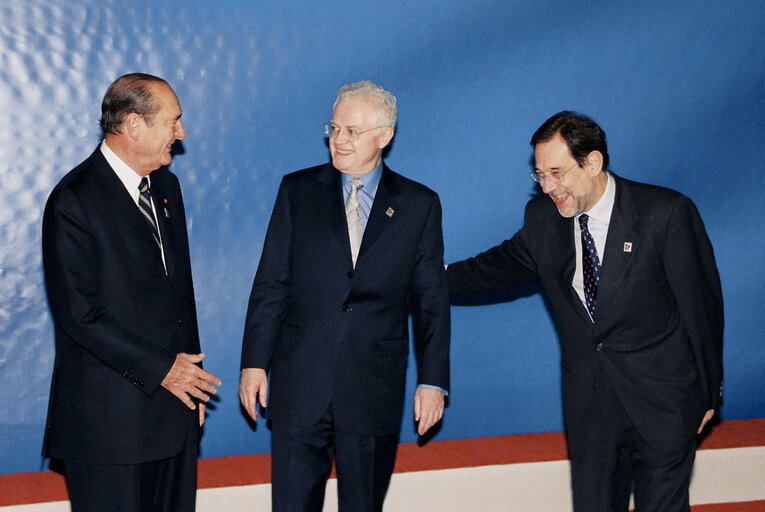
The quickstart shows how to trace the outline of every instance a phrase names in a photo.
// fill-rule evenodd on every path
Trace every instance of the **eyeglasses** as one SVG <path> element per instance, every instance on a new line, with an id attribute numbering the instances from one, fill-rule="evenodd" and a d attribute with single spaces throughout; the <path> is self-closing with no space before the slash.
<path id="1" fill-rule="evenodd" d="M 380 128 L 383 128 L 387 126 L 380 126 L 360 131 L 355 128 L 344 128 L 337 125 L 331 122 L 324 124 L 324 132 L 326 136 L 331 137 L 338 137 L 344 129 L 349 138 L 356 142 L 359 139 L 361 135 L 367 132 Z"/>
<path id="2" fill-rule="evenodd" d="M 554 182 L 558 184 L 562 183 L 565 178 L 565 176 L 573 167 L 579 165 L 575 161 L 574 164 L 564 171 L 556 171 L 541 173 L 534 172 L 530 174 L 531 178 L 537 183 L 542 184 L 545 180 L 550 179 Z"/>

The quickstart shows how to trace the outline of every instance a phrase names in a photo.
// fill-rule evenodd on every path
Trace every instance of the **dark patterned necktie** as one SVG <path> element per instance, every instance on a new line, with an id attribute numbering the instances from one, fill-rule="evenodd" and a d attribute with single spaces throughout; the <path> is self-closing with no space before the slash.
<path id="1" fill-rule="evenodd" d="M 140 210 L 150 226 L 152 234 L 160 250 L 162 249 L 161 241 L 154 216 L 151 198 L 151 194 L 147 178 L 143 177 L 140 182 L 139 187 L 139 199 L 138 204 Z"/>
<path id="2" fill-rule="evenodd" d="M 597 290 L 599 281 L 600 267 L 600 262 L 594 242 L 593 238 L 588 229 L 588 215 L 584 214 L 579 217 L 579 221 L 581 230 L 582 250 L 583 276 L 584 293 L 586 305 L 592 319 L 594 320 L 595 311 L 597 303 Z"/>

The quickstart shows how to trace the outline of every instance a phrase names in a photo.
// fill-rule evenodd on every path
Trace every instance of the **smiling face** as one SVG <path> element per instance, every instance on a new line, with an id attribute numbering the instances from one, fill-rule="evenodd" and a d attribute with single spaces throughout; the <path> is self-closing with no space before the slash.
<path id="1" fill-rule="evenodd" d="M 140 116 L 135 120 L 137 124 L 136 153 L 137 160 L 136 171 L 140 174 L 145 176 L 162 166 L 170 164 L 172 159 L 171 152 L 171 146 L 177 140 L 183 140 L 187 135 L 180 119 L 182 114 L 180 105 L 176 96 L 170 87 L 162 83 L 151 84 L 152 96 L 157 106 L 157 110 L 148 121 Z"/>
<path id="2" fill-rule="evenodd" d="M 564 180 L 557 182 L 552 179 L 545 179 L 540 184 L 543 190 L 554 202 L 561 216 L 568 218 L 574 217 L 591 209 L 603 195 L 607 182 L 607 176 L 602 170 L 602 158 L 598 151 L 592 151 L 580 167 L 573 157 L 564 139 L 558 133 L 546 141 L 538 143 L 535 147 L 535 171 L 541 175 L 552 172 L 565 172 Z"/>
<path id="3" fill-rule="evenodd" d="M 382 108 L 376 101 L 364 96 L 350 96 L 340 100 L 334 109 L 332 123 L 335 127 L 329 140 L 330 151 L 334 167 L 343 173 L 355 177 L 363 176 L 374 170 L 380 160 L 382 152 L 393 136 L 394 131 L 392 127 L 382 126 Z"/>

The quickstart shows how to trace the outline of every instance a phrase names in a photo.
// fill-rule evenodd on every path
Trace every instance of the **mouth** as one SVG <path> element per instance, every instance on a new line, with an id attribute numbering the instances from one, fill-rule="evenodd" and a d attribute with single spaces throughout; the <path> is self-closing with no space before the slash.
<path id="1" fill-rule="evenodd" d="M 343 156 L 347 156 L 353 153 L 354 152 L 350 149 L 346 149 L 338 148 L 336 146 L 335 150 L 337 154 Z"/>
<path id="2" fill-rule="evenodd" d="M 556 205 L 557 206 L 561 206 L 565 203 L 569 196 L 569 194 L 565 193 L 556 195 L 552 194 L 549 194 L 550 198 L 553 200 Z"/>

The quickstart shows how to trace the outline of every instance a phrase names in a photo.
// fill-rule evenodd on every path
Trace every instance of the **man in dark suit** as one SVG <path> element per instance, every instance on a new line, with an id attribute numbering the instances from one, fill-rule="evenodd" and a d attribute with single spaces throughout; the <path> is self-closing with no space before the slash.
<path id="1" fill-rule="evenodd" d="M 536 166 L 532 176 L 546 195 L 533 199 L 527 204 L 523 228 L 510 239 L 476 257 L 449 265 L 447 275 L 451 292 L 466 293 L 504 289 L 539 278 L 549 297 L 561 334 L 563 397 L 571 465 L 574 506 L 576 511 L 627 511 L 632 485 L 637 511 L 689 511 L 688 485 L 695 454 L 696 432 L 700 433 L 721 403 L 723 310 L 720 283 L 711 245 L 695 206 L 689 199 L 672 190 L 629 181 L 609 172 L 605 132 L 591 119 L 563 111 L 546 121 L 532 137 Z"/>
<path id="2" fill-rule="evenodd" d="M 254 421 L 259 403 L 266 408 L 269 370 L 271 394 L 267 411 L 272 424 L 272 499 L 274 512 L 320 511 L 334 455 L 337 472 L 339 511 L 344 512 L 380 511 L 393 468 L 402 414 L 409 343 L 408 313 L 412 313 L 419 386 L 415 394 L 415 416 L 421 436 L 440 420 L 449 383 L 449 347 L 450 313 L 443 261 L 440 202 L 435 192 L 390 170 L 381 160 L 383 150 L 393 137 L 397 111 L 394 96 L 372 82 L 356 82 L 339 89 L 332 120 L 326 127 L 333 162 L 286 175 L 280 186 L 250 298 L 243 343 L 240 400 Z"/>
<path id="3" fill-rule="evenodd" d="M 103 98 L 101 126 L 105 139 L 92 155 L 64 177 L 49 196 L 43 219 L 43 260 L 48 298 L 55 325 L 56 351 L 43 453 L 64 463 L 72 511 L 193 511 L 195 506 L 197 445 L 208 394 L 215 392 L 220 379 L 202 369 L 184 206 L 178 179 L 164 167 L 171 163 L 171 144 L 185 138 L 180 105 L 172 89 L 163 79 L 143 74 L 128 74 L 114 81 Z"/>

